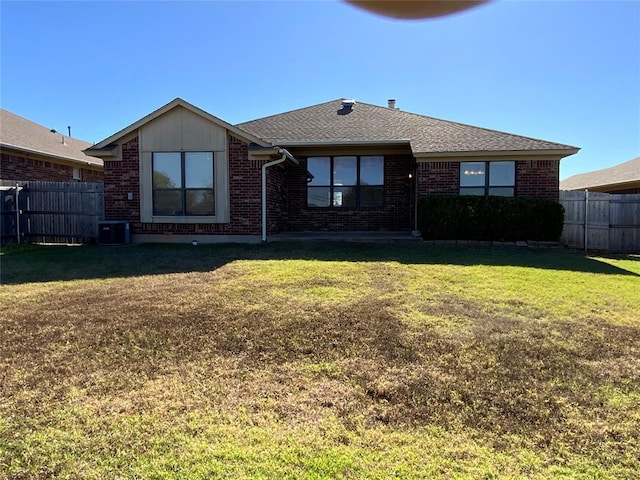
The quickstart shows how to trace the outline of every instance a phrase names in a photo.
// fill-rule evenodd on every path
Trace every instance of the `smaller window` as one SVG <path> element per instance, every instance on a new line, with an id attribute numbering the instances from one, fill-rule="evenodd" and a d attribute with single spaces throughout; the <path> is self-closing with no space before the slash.
<path id="1" fill-rule="evenodd" d="M 310 175 L 310 179 L 308 183 L 307 201 L 308 206 L 317 207 L 327 207 L 331 206 L 331 161 L 330 157 L 310 157 L 307 163 L 307 169 Z"/>
<path id="2" fill-rule="evenodd" d="M 81 176 L 81 169 L 78 167 L 73 167 L 72 176 L 73 176 L 73 180 L 80 181 L 81 181 L 82 177 Z"/>
<path id="3" fill-rule="evenodd" d="M 493 196 L 514 196 L 515 192 L 515 161 L 501 161 L 499 162 L 461 162 L 460 167 L 460 195 Z"/>
<path id="4" fill-rule="evenodd" d="M 360 207 L 380 207 L 383 205 L 384 193 L 384 157 L 380 156 L 361 156 L 360 175 Z"/>

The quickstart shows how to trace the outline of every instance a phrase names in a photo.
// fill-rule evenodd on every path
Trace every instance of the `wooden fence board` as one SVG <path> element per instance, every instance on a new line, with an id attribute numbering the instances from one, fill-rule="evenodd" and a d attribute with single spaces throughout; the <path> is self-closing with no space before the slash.
<path id="1" fill-rule="evenodd" d="M 45 182 L 41 181 L 13 182 L 4 180 L 0 182 L 4 196 L 11 194 L 11 186 L 13 186 L 13 195 L 16 195 L 16 184 L 19 190 L 17 193 L 20 223 L 20 241 L 55 243 L 74 243 L 90 241 L 98 238 L 98 222 L 104 218 L 104 195 L 103 184 L 82 182 Z M 13 217 L 18 216 L 14 207 L 13 211 L 3 210 L 1 225 L 10 225 L 4 229 L 14 228 L 12 232 L 2 231 L 3 241 L 19 236 Z"/>
<path id="2" fill-rule="evenodd" d="M 610 252 L 631 253 L 640 252 L 640 194 L 609 194 L 597 192 L 588 192 L 588 200 L 586 191 L 560 191 L 560 203 L 565 207 L 565 218 L 564 227 L 561 238 L 562 243 L 572 248 Z"/>

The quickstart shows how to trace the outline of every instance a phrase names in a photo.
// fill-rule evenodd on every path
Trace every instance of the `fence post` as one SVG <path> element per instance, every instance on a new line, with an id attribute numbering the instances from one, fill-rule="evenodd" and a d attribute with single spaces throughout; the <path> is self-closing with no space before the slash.
<path id="1" fill-rule="evenodd" d="M 15 205 L 16 213 L 16 227 L 17 243 L 20 244 L 21 242 L 20 219 L 20 208 L 19 189 L 20 191 L 19 183 L 16 183 Z"/>
<path id="2" fill-rule="evenodd" d="M 586 254 L 588 251 L 588 226 L 589 204 L 589 193 L 588 189 L 585 189 L 585 215 L 584 238 L 584 248 Z"/>

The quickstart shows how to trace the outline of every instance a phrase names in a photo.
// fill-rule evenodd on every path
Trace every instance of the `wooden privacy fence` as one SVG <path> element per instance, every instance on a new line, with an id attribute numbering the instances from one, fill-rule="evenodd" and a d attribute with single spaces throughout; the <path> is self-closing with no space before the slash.
<path id="1" fill-rule="evenodd" d="M 0 179 L 0 189 L 2 199 L 0 224 L 3 244 L 12 242 L 23 243 L 85 243 L 93 241 L 98 238 L 98 222 L 103 219 L 104 203 L 104 191 L 102 183 L 73 182 L 49 182 L 37 181 L 15 182 Z"/>
<path id="2" fill-rule="evenodd" d="M 565 209 L 565 218 L 561 241 L 565 245 L 571 248 L 617 253 L 640 253 L 640 194 L 610 194 L 597 192 L 577 191 L 561 191 L 559 200 Z"/>

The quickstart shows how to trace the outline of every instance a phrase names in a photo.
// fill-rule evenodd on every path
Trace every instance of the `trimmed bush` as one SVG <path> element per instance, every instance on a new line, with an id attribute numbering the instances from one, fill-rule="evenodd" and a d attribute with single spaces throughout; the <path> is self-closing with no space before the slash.
<path id="1" fill-rule="evenodd" d="M 554 241 L 558 239 L 562 231 L 564 219 L 564 207 L 553 200 L 512 197 L 454 196 L 429 196 L 421 199 L 419 206 L 419 228 L 424 240 L 468 240 L 513 241 L 523 240 Z"/>

